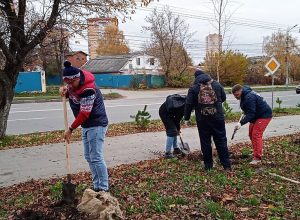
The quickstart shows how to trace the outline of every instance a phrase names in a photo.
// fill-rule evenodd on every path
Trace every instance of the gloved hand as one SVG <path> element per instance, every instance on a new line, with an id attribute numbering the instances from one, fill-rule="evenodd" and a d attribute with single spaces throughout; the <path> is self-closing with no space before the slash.
<path id="1" fill-rule="evenodd" d="M 241 127 L 241 123 L 237 123 L 234 128 L 234 130 L 239 130 Z"/>
<path id="2" fill-rule="evenodd" d="M 189 126 L 190 125 L 190 121 L 186 120 L 185 119 L 184 124 L 185 126 Z"/>

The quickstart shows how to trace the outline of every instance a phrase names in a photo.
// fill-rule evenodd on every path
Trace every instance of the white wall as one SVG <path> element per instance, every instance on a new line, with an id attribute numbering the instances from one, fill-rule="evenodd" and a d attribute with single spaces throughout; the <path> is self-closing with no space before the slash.
<path id="1" fill-rule="evenodd" d="M 150 74 L 157 75 L 161 74 L 162 71 L 161 70 L 160 64 L 158 59 L 152 56 L 146 55 L 136 55 L 131 58 L 131 61 L 127 62 L 123 68 L 122 67 L 121 71 L 128 73 L 128 72 L 132 74 Z M 154 59 L 154 65 L 151 65 L 150 60 L 151 58 Z M 138 59 L 140 59 L 140 65 L 138 65 L 137 60 Z M 129 68 L 129 65 L 132 64 L 132 68 Z"/>

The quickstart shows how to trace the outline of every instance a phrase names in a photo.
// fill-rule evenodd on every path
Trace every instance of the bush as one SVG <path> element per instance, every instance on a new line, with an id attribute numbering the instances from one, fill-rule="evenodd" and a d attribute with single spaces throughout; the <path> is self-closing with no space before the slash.
<path id="1" fill-rule="evenodd" d="M 226 100 L 223 104 L 223 109 L 225 116 L 225 118 L 231 118 L 233 114 L 232 112 L 233 108 L 230 107 L 227 101 Z"/>
<path id="2" fill-rule="evenodd" d="M 278 109 L 281 109 L 282 100 L 279 99 L 279 97 L 277 97 L 276 102 L 278 105 Z"/>
<path id="3" fill-rule="evenodd" d="M 147 79 L 145 74 L 143 75 L 134 74 L 133 76 L 132 74 L 131 84 L 130 82 L 130 87 L 137 90 L 138 89 L 146 89 L 147 87 Z"/>
<path id="4" fill-rule="evenodd" d="M 146 109 L 147 109 L 147 105 L 145 105 L 143 110 L 139 110 L 137 114 L 134 116 L 130 116 L 131 118 L 135 118 L 135 123 L 143 129 L 145 129 L 149 126 L 150 122 L 151 115 L 150 114 Z"/>
<path id="5" fill-rule="evenodd" d="M 190 75 L 185 74 L 181 74 L 181 75 L 170 76 L 167 82 L 169 87 L 180 88 L 185 88 L 190 87 L 194 80 L 194 77 Z"/>

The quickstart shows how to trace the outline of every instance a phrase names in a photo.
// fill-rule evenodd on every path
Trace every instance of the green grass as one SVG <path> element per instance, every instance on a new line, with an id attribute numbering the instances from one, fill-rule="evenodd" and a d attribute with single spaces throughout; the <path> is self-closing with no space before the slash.
<path id="1" fill-rule="evenodd" d="M 51 197 L 55 200 L 58 201 L 62 199 L 62 193 L 63 183 L 60 181 L 59 181 L 53 185 L 50 185 L 49 188 L 51 193 Z"/>
<path id="2" fill-rule="evenodd" d="M 40 98 L 44 97 L 48 97 L 50 96 L 55 97 L 59 97 L 59 86 L 47 86 L 46 90 L 47 91 L 43 93 L 41 92 L 29 92 L 19 93 L 15 93 L 15 96 L 13 97 L 33 97 L 35 98 L 42 97 Z"/>
<path id="3" fill-rule="evenodd" d="M 277 107 L 273 109 L 274 116 L 289 115 L 296 115 L 300 114 L 300 109 L 299 107 L 291 108 L 279 108 Z"/>
<path id="4" fill-rule="evenodd" d="M 168 160 L 161 159 L 139 162 L 135 164 L 123 165 L 109 170 L 110 176 L 110 193 L 117 198 L 127 219 L 149 219 L 157 217 L 157 219 L 255 219 L 298 219 L 300 212 L 300 204 L 296 201 L 300 200 L 299 187 L 293 183 L 279 179 L 269 175 L 270 170 L 276 173 L 296 180 L 300 180 L 300 173 L 296 171 L 300 161 L 299 146 L 293 143 L 294 135 L 289 136 L 273 138 L 265 141 L 264 155 L 266 159 L 263 163 L 261 172 L 250 166 L 248 158 L 235 157 L 231 160 L 238 160 L 233 167 L 233 171 L 228 173 L 217 163 L 212 171 L 206 173 L 200 160 L 194 159 L 200 156 L 196 153 L 184 158 Z M 61 179 L 52 179 L 50 184 L 47 180 L 43 187 L 41 181 L 36 181 L 37 187 L 33 187 L 33 181 L 21 185 L 25 190 L 15 191 L 9 187 L 0 190 L 0 217 L 9 215 L 17 207 L 27 207 L 34 202 L 48 207 L 61 196 Z M 87 185 L 91 184 L 90 173 L 81 174 L 73 174 L 77 185 L 76 194 L 80 197 Z M 238 145 L 232 145 L 232 151 L 237 155 L 242 155 L 242 148 Z M 40 204 L 41 198 L 46 199 L 47 203 Z M 243 144 L 244 149 L 248 148 L 250 144 Z M 25 191 L 30 187 L 31 191 Z M 285 162 L 284 167 L 281 162 Z M 26 188 L 27 184 L 31 186 Z"/>
<path id="5" fill-rule="evenodd" d="M 0 199 L 0 219 L 5 219 L 7 217 L 7 213 L 3 206 L 4 202 Z"/>
<path id="6" fill-rule="evenodd" d="M 288 87 L 282 86 L 274 86 L 274 91 L 295 91 L 295 85 L 293 85 Z M 255 86 L 251 86 L 252 89 L 257 92 L 271 92 L 272 90 L 272 88 L 270 87 L 265 88 L 259 87 L 261 88 L 256 88 Z M 226 93 L 231 94 L 231 87 L 226 87 L 225 90 Z"/>
<path id="7" fill-rule="evenodd" d="M 167 211 L 171 209 L 172 208 L 176 207 L 176 205 L 184 205 L 188 204 L 188 202 L 184 197 L 180 197 L 162 196 L 160 195 L 156 192 L 152 192 L 149 197 L 151 202 L 150 203 L 150 209 L 154 210 L 157 213 L 162 213 Z"/>
<path id="8" fill-rule="evenodd" d="M 225 219 L 227 220 L 234 219 L 234 214 L 233 212 L 228 210 L 220 205 L 219 203 L 210 200 L 206 200 L 208 201 L 205 201 L 205 205 L 209 213 L 212 214 L 213 217 L 219 219 Z"/>
<path id="9" fill-rule="evenodd" d="M 26 101 L 45 100 L 52 100 L 52 99 L 56 100 L 60 100 L 61 98 L 59 94 L 59 86 L 47 86 L 47 88 L 46 92 L 42 93 L 43 92 L 29 92 L 19 93 L 15 93 L 14 97 L 14 101 Z M 124 97 L 118 93 L 112 92 L 113 93 L 102 94 L 105 100 L 118 99 Z"/>

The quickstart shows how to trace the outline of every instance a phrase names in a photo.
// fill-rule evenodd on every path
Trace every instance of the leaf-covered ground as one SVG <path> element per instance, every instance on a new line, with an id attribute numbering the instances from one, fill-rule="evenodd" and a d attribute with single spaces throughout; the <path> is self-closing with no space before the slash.
<path id="1" fill-rule="evenodd" d="M 249 143 L 238 144 L 232 147 L 233 157 L 232 155 L 233 172 L 225 172 L 217 162 L 214 171 L 204 172 L 200 160 L 201 154 L 197 151 L 185 158 L 168 160 L 160 159 L 145 161 L 134 164 L 120 166 L 109 170 L 111 187 L 111 193 L 118 198 L 127 219 L 251 219 L 300 219 L 300 185 L 269 175 L 270 172 L 300 181 L 300 148 L 299 141 L 294 141 L 299 137 L 300 133 L 293 135 L 268 139 L 265 145 L 265 157 L 261 168 L 254 168 L 249 165 L 251 151 Z M 0 189 L 0 219 L 28 219 L 34 215 L 38 219 L 87 219 L 89 218 L 77 212 L 75 206 L 62 206 L 56 203 L 61 199 L 61 178 L 48 180 L 32 181 Z M 80 173 L 72 176 L 73 182 L 77 184 L 77 194 L 79 199 L 85 187 L 90 186 L 90 175 L 86 173 Z"/>

